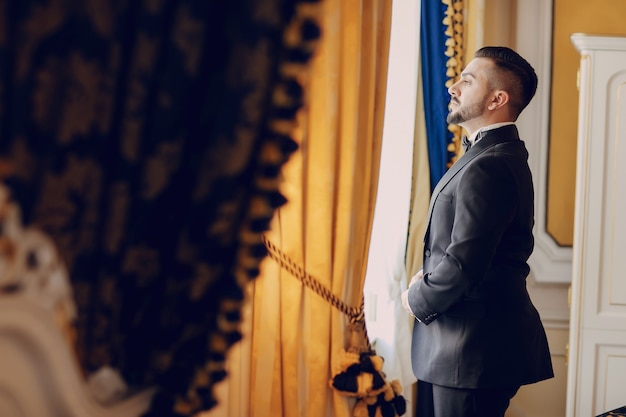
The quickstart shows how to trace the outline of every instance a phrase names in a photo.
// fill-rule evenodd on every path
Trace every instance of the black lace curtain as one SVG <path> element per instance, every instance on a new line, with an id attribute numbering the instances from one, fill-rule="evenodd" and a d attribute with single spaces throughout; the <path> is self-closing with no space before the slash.
<path id="1" fill-rule="evenodd" d="M 277 0 L 0 0 L 0 177 L 21 207 L 24 224 L 37 226 L 53 238 L 68 268 L 78 310 L 76 351 L 86 375 L 107 364 L 119 370 L 131 388 L 158 387 L 149 416 L 190 415 L 214 405 L 213 384 L 224 378 L 225 351 L 241 337 L 238 327 L 245 283 L 257 276 L 259 263 L 266 254 L 260 238 L 276 208 L 285 202 L 278 191 L 280 168 L 296 147 L 290 136 L 296 111 L 302 106 L 302 87 L 296 78 L 311 56 L 319 28 L 301 12 L 315 5 L 315 1 Z"/>

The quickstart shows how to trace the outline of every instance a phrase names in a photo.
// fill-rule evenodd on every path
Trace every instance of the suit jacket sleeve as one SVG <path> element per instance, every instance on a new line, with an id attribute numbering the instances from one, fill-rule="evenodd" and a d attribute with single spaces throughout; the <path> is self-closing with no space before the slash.
<path id="1" fill-rule="evenodd" d="M 408 298 L 409 304 L 416 317 L 426 325 L 461 300 L 467 295 L 472 288 L 480 284 L 495 255 L 502 237 L 514 217 L 518 205 L 515 178 L 506 159 L 498 157 L 495 151 L 489 151 L 467 164 L 452 181 L 441 190 L 440 194 L 444 194 L 446 202 L 435 205 L 431 221 L 453 217 L 451 230 L 444 225 L 433 224 L 427 246 L 440 246 L 440 260 L 433 260 L 436 266 L 425 275 L 423 279 L 411 287 Z"/>

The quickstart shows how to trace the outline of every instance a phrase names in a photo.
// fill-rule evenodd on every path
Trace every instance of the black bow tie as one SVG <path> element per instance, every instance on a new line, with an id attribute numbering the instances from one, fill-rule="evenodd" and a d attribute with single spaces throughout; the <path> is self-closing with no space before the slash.
<path id="1" fill-rule="evenodd" d="M 472 145 L 466 135 L 463 135 L 462 138 L 462 146 L 464 150 L 464 152 L 466 152 L 470 149 Z"/>

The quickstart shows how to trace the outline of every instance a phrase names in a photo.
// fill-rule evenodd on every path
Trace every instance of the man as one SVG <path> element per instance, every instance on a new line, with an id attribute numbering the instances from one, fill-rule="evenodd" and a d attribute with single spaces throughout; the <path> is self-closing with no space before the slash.
<path id="1" fill-rule="evenodd" d="M 412 351 L 413 370 L 418 380 L 418 417 L 502 417 L 519 386 L 554 377 L 546 336 L 538 314 L 527 293 L 525 280 L 529 272 L 527 261 L 533 249 L 533 188 L 531 174 L 527 162 L 528 154 L 513 122 L 534 96 L 537 86 L 537 77 L 531 65 L 514 51 L 504 47 L 486 47 L 478 50 L 457 81 L 448 91 L 451 97 L 448 122 L 460 125 L 467 131 L 470 148 L 447 172 L 436 187 L 431 199 L 424 241 L 423 269 L 412 279 L 408 289 L 402 295 L 403 306 L 416 318 L 413 332 Z"/>

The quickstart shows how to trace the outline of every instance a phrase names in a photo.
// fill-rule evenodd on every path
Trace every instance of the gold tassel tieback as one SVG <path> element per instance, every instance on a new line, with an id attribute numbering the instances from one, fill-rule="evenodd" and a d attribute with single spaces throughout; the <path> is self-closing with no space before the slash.
<path id="1" fill-rule="evenodd" d="M 350 344 L 348 349 L 340 352 L 338 372 L 334 374 L 330 382 L 332 388 L 343 395 L 357 398 L 358 400 L 353 411 L 353 417 L 367 417 L 371 415 L 379 415 L 385 409 L 385 415 L 402 416 L 406 411 L 406 399 L 401 395 L 402 387 L 398 380 L 388 382 L 382 369 L 383 365 L 383 358 L 377 355 L 371 347 L 367 333 L 364 312 L 364 301 L 362 297 L 360 307 L 350 306 L 341 300 L 317 279 L 305 271 L 305 269 L 285 254 L 264 235 L 263 242 L 268 251 L 268 256 L 275 261 L 285 270 L 295 277 L 305 286 L 312 290 L 349 318 Z"/>

